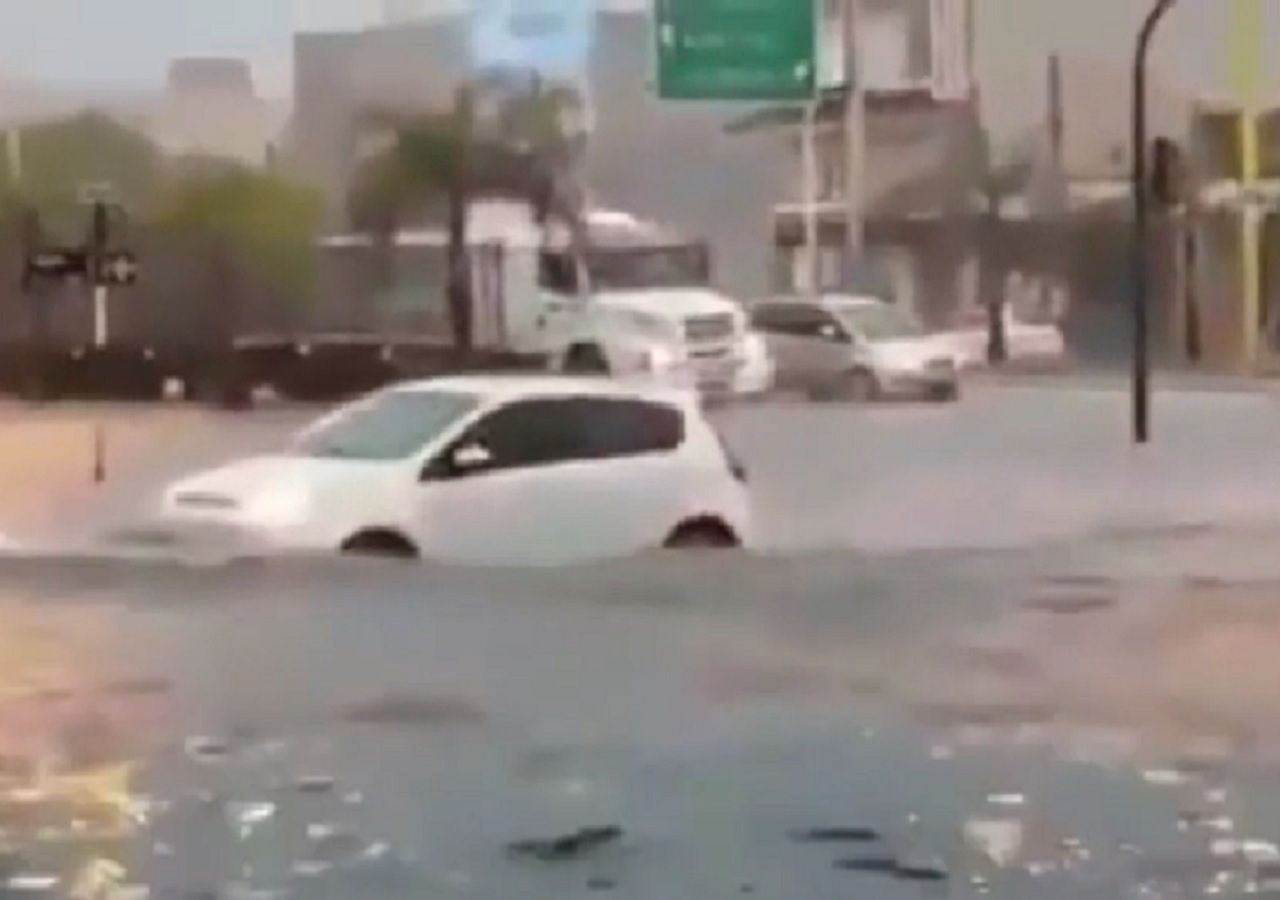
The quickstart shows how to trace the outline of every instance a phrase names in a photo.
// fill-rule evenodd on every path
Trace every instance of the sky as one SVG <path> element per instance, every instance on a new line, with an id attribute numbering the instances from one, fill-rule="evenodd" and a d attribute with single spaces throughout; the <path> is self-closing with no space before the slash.
<path id="1" fill-rule="evenodd" d="M 170 58 L 183 55 L 227 55 L 249 58 L 263 94 L 282 96 L 290 90 L 291 34 L 297 30 L 345 30 L 375 23 L 380 20 L 383 0 L 0 0 L 0 75 L 80 86 L 85 85 L 122 89 L 155 88 L 161 84 Z M 416 0 L 426 13 L 454 10 L 466 6 L 467 0 Z M 610 0 L 610 5 L 633 5 L 642 0 Z"/>
<path id="2" fill-rule="evenodd" d="M 288 91 L 291 37 L 295 29 L 340 29 L 358 27 L 378 20 L 381 0 L 35 0 L 3 0 L 0 4 L 0 73 L 43 81 L 114 88 L 154 88 L 162 83 L 168 60 L 179 55 L 231 55 L 249 58 L 264 93 L 279 94 Z M 440 5 L 440 0 L 423 0 L 424 7 Z"/>
<path id="3" fill-rule="evenodd" d="M 289 91 L 292 31 L 358 28 L 378 21 L 383 0 L 0 0 L 0 74 L 57 83 L 131 89 L 160 87 L 168 61 L 178 55 L 233 55 L 250 59 L 262 92 L 280 97 Z M 1070 54 L 1101 54 L 1121 64 L 1130 52 L 1135 24 L 1151 0 L 975 0 L 986 47 L 980 47 L 986 92 L 1027 79 L 1039 90 L 1038 68 L 1027 72 L 1023 57 L 1039 57 L 1056 48 Z M 1156 65 L 1194 94 L 1222 89 L 1225 24 L 1231 0 L 1181 0 L 1159 42 Z M 1280 98 L 1280 54 L 1267 54 L 1266 93 Z M 1261 0 L 1268 8 L 1267 33 L 1280 35 L 1280 0 Z M 466 4 L 467 0 L 417 0 L 427 13 Z M 646 0 L 620 0 L 640 5 Z"/>

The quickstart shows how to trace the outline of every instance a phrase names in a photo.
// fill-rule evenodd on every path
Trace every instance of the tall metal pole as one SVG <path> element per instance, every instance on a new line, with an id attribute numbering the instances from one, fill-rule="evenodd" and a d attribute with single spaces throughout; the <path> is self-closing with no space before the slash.
<path id="1" fill-rule="evenodd" d="M 845 127 L 845 141 L 846 145 L 844 183 L 846 214 L 846 247 L 849 258 L 849 271 L 859 263 L 864 249 L 864 200 L 866 156 L 865 86 L 861 75 L 858 42 L 861 0 L 845 0 L 843 41 L 846 90 Z"/>
<path id="2" fill-rule="evenodd" d="M 818 180 L 817 139 L 817 123 L 818 101 L 814 100 L 805 104 L 801 138 L 802 143 L 803 245 L 802 264 L 799 271 L 801 294 L 816 295 L 821 288 L 817 211 L 818 195 L 817 184 Z"/>
<path id="3" fill-rule="evenodd" d="M 1134 227 L 1132 255 L 1134 286 L 1133 310 L 1132 411 L 1133 439 L 1136 444 L 1147 444 L 1150 439 L 1150 379 L 1148 307 L 1148 201 L 1146 91 L 1146 70 L 1150 45 L 1159 23 L 1177 0 L 1156 0 L 1155 5 L 1147 15 L 1138 38 L 1133 69 L 1132 152 L 1132 188 L 1134 203 Z"/>
<path id="4" fill-rule="evenodd" d="M 1232 86 L 1241 104 L 1239 127 L 1240 175 L 1245 197 L 1249 196 L 1259 177 L 1260 159 L 1258 112 L 1262 63 L 1265 41 L 1265 22 L 1261 0 L 1234 0 L 1230 28 L 1231 34 L 1230 51 Z M 1261 261 L 1259 252 L 1262 220 L 1261 211 L 1251 203 L 1247 203 L 1240 216 L 1240 273 L 1242 285 L 1242 337 L 1243 367 L 1247 373 L 1254 371 L 1259 360 L 1259 340 L 1263 322 L 1261 311 Z"/>

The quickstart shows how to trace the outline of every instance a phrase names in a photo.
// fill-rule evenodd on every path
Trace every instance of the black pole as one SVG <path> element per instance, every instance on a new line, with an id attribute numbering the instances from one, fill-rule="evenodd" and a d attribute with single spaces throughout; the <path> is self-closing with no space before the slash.
<path id="1" fill-rule="evenodd" d="M 1132 188 L 1134 204 L 1134 226 L 1132 260 L 1134 278 L 1132 388 L 1133 438 L 1136 444 L 1147 444 L 1150 439 L 1150 367 L 1148 337 L 1148 204 L 1146 86 L 1147 59 L 1151 42 L 1160 21 L 1177 0 L 1157 0 L 1144 22 L 1138 38 L 1133 71 L 1132 152 Z"/>

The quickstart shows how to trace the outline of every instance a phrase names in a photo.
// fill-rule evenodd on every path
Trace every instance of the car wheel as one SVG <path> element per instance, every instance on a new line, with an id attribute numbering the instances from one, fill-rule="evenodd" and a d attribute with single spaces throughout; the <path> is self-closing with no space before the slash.
<path id="1" fill-rule="evenodd" d="M 845 374 L 836 388 L 837 396 L 842 399 L 859 403 L 871 402 L 879 398 L 880 392 L 880 386 L 874 374 L 866 369 L 856 369 Z"/>
<path id="2" fill-rule="evenodd" d="M 664 543 L 664 549 L 675 550 L 716 550 L 733 549 L 741 546 L 740 540 L 731 528 L 720 520 L 713 518 L 705 518 L 690 521 L 682 524 L 674 530 Z"/>
<path id="3" fill-rule="evenodd" d="M 960 388 L 958 383 L 953 382 L 948 384 L 935 386 L 930 391 L 928 395 L 929 400 L 936 403 L 950 403 L 958 401 L 960 396 Z"/>
<path id="4" fill-rule="evenodd" d="M 607 375 L 609 371 L 609 366 L 604 354 L 600 347 L 594 344 L 578 344 L 570 348 L 567 353 L 563 365 L 563 369 L 566 373 L 583 374 L 598 374 Z"/>
<path id="5" fill-rule="evenodd" d="M 343 555 L 357 557 L 408 560 L 413 560 L 419 557 L 418 550 L 410 540 L 396 531 L 377 529 L 358 533 L 343 543 L 340 549 Z"/>

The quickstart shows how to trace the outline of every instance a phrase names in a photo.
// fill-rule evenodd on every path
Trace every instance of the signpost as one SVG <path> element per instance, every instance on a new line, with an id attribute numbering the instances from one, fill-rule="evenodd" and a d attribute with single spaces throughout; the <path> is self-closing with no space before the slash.
<path id="1" fill-rule="evenodd" d="M 28 252 L 25 263 L 25 279 L 28 283 L 35 279 L 62 280 L 87 278 L 88 269 L 88 254 L 83 248 L 48 248 Z"/>
<path id="2" fill-rule="evenodd" d="M 658 94 L 662 99 L 687 100 L 811 101 L 816 89 L 817 52 L 815 4 L 812 0 L 656 0 L 655 25 Z"/>
<path id="3" fill-rule="evenodd" d="M 28 292 L 36 281 L 60 281 L 77 280 L 87 282 L 93 289 L 94 329 L 94 345 L 99 348 L 105 347 L 108 341 L 108 292 L 111 287 L 129 286 L 137 281 L 139 266 L 135 255 L 130 251 L 109 248 L 110 226 L 106 202 L 100 199 L 93 201 L 92 225 L 86 244 L 75 247 L 44 247 L 40 245 L 38 222 L 33 222 L 25 239 L 26 249 L 22 277 L 23 292 Z"/>

